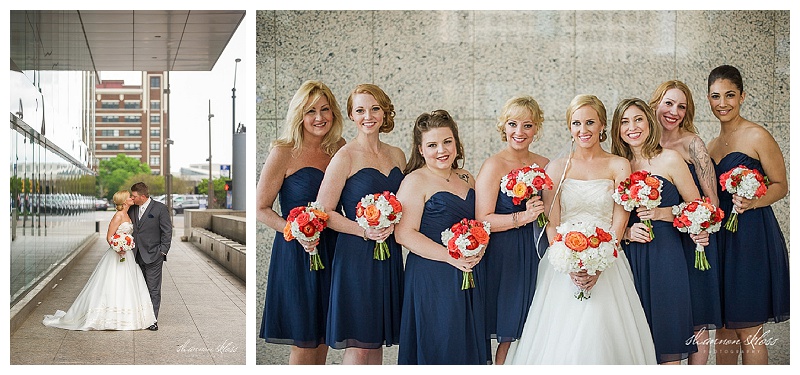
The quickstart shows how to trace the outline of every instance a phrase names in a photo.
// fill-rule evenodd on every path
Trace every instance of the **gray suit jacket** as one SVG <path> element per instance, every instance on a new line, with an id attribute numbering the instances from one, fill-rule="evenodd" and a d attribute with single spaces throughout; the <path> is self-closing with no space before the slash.
<path id="1" fill-rule="evenodd" d="M 131 206 L 128 212 L 134 227 L 134 238 L 136 245 L 134 249 L 134 254 L 139 253 L 143 261 L 147 264 L 153 263 L 161 253 L 168 254 L 171 245 L 172 233 L 172 225 L 167 207 L 162 203 L 151 199 L 151 201 L 143 215 L 140 221 L 138 217 L 140 206 L 136 205 Z M 164 259 L 166 262 L 166 255 Z"/>

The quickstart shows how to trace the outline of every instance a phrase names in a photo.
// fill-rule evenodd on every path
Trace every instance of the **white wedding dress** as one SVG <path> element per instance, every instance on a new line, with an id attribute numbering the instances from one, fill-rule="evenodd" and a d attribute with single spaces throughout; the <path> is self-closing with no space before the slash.
<path id="1" fill-rule="evenodd" d="M 101 259 L 81 292 L 67 311 L 57 310 L 54 315 L 45 315 L 43 325 L 71 330 L 134 330 L 145 329 L 156 321 L 148 289 L 140 268 L 135 262 L 133 250 L 126 253 L 124 262 L 120 262 L 120 256 L 109 247 Z M 131 222 L 122 222 L 115 233 L 132 235 L 133 229 Z"/>
<path id="2" fill-rule="evenodd" d="M 545 255 L 539 263 L 538 276 L 535 293 L 522 334 L 521 338 L 512 344 L 505 364 L 657 364 L 654 345 L 646 317 L 634 285 L 631 268 L 624 253 L 620 250 L 618 258 L 611 266 L 601 273 L 589 299 L 581 301 L 573 297 L 577 289 L 569 275 L 555 271 Z M 612 196 L 614 185 L 613 180 L 577 180 L 566 178 L 562 184 L 562 192 L 560 198 L 562 222 L 595 222 L 611 226 L 614 203 Z"/>

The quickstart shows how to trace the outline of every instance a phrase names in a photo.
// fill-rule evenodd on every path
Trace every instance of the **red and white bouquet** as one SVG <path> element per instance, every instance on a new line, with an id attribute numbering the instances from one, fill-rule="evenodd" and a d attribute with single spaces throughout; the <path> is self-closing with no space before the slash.
<path id="1" fill-rule="evenodd" d="M 285 241 L 297 239 L 309 242 L 315 241 L 319 238 L 321 233 L 327 226 L 328 214 L 324 212 L 324 208 L 319 202 L 312 202 L 305 206 L 294 207 L 290 212 L 287 218 L 287 222 L 283 232 Z M 325 268 L 322 262 L 316 246 L 313 250 L 309 251 L 310 257 L 310 270 L 317 271 Z"/>
<path id="2" fill-rule="evenodd" d="M 133 237 L 129 234 L 121 233 L 115 233 L 112 237 L 110 244 L 112 249 L 120 256 L 120 262 L 124 262 L 126 260 L 125 255 L 126 251 L 131 251 L 135 247 L 135 243 Z"/>
<path id="3" fill-rule="evenodd" d="M 582 270 L 586 270 L 588 274 L 593 275 L 612 266 L 618 256 L 616 236 L 607 228 L 581 222 L 574 222 L 560 225 L 556 228 L 557 232 L 550 247 L 547 252 L 549 261 L 555 270 L 566 274 Z M 579 301 L 590 298 L 589 290 L 579 289 L 575 296 Z"/>
<path id="4" fill-rule="evenodd" d="M 720 175 L 719 180 L 722 190 L 739 196 L 748 199 L 758 198 L 764 196 L 767 191 L 767 179 L 757 170 L 748 168 L 742 165 L 740 165 Z M 728 220 L 725 225 L 725 228 L 732 232 L 736 232 L 738 228 L 738 215 L 736 211 L 732 210 Z"/>
<path id="5" fill-rule="evenodd" d="M 490 233 L 490 223 L 483 221 L 472 220 L 464 218 L 441 233 L 441 238 L 442 242 L 447 248 L 450 256 L 456 259 L 477 255 L 488 244 Z M 462 291 L 474 287 L 474 278 L 471 272 L 463 271 Z"/>
<path id="6" fill-rule="evenodd" d="M 661 202 L 662 194 L 661 194 L 663 182 L 644 169 L 633 173 L 619 185 L 613 194 L 613 198 L 616 203 L 621 205 L 629 212 L 640 206 L 650 209 L 658 207 Z M 654 239 L 654 235 L 650 219 L 641 220 L 648 228 L 651 240 Z"/>
<path id="7" fill-rule="evenodd" d="M 546 174 L 545 170 L 535 163 L 529 166 L 513 170 L 502 178 L 500 188 L 503 193 L 512 198 L 514 204 L 518 205 L 525 200 L 529 199 L 543 190 L 551 190 L 553 187 L 553 183 L 550 177 Z M 542 213 L 537 218 L 537 223 L 540 227 L 544 227 L 548 221 L 546 214 Z"/>
<path id="8" fill-rule="evenodd" d="M 679 205 L 673 207 L 672 211 L 675 216 L 672 224 L 681 232 L 693 234 L 698 234 L 705 230 L 710 234 L 719 231 L 724 214 L 721 209 L 713 205 L 708 197 L 703 197 L 690 202 L 683 202 Z M 710 265 L 705 254 L 704 246 L 697 244 L 695 255 L 695 268 L 704 271 L 710 269 Z"/>
<path id="9" fill-rule="evenodd" d="M 395 194 L 387 191 L 381 193 L 369 194 L 362 198 L 356 207 L 356 221 L 364 229 L 372 228 L 381 229 L 400 222 L 402 214 L 402 205 L 396 197 Z M 374 250 L 374 260 L 384 260 L 389 258 L 390 254 L 388 246 L 384 241 L 377 241 Z"/>

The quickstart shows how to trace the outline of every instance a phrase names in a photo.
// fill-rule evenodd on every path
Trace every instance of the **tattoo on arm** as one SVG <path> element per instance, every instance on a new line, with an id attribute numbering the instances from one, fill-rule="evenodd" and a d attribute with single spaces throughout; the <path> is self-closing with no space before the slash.
<path id="1" fill-rule="evenodd" d="M 706 146 L 700 138 L 696 138 L 690 142 L 689 149 L 689 154 L 695 168 L 701 186 L 712 191 L 716 191 L 716 176 L 713 162 L 708 153 Z M 702 196 L 708 195 L 701 191 Z"/>
<path id="2" fill-rule="evenodd" d="M 461 174 L 456 173 L 458 177 L 466 182 L 469 182 L 469 175 L 465 173 Z"/>

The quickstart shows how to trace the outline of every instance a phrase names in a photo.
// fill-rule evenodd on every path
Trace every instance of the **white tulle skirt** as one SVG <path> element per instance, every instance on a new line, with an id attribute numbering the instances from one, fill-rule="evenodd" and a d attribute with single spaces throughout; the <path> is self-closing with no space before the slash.
<path id="1" fill-rule="evenodd" d="M 573 297 L 577 289 L 568 275 L 555 271 L 545 255 L 539 265 L 535 295 L 520 339 L 512 343 L 505 364 L 657 364 L 653 341 L 646 318 L 635 288 L 629 263 L 624 253 L 620 252 L 619 257 L 611 267 L 602 272 L 595 286 L 591 291 L 591 299 L 581 301 Z"/>
<path id="2" fill-rule="evenodd" d="M 59 310 L 53 315 L 46 315 L 42 323 L 47 326 L 71 330 L 134 330 L 145 329 L 156 321 L 153 308 L 148 289 L 141 271 L 135 261 L 133 251 L 128 251 L 125 262 L 120 262 L 120 256 L 109 248 L 101 259 L 84 287 L 70 308 L 66 312 Z"/>

